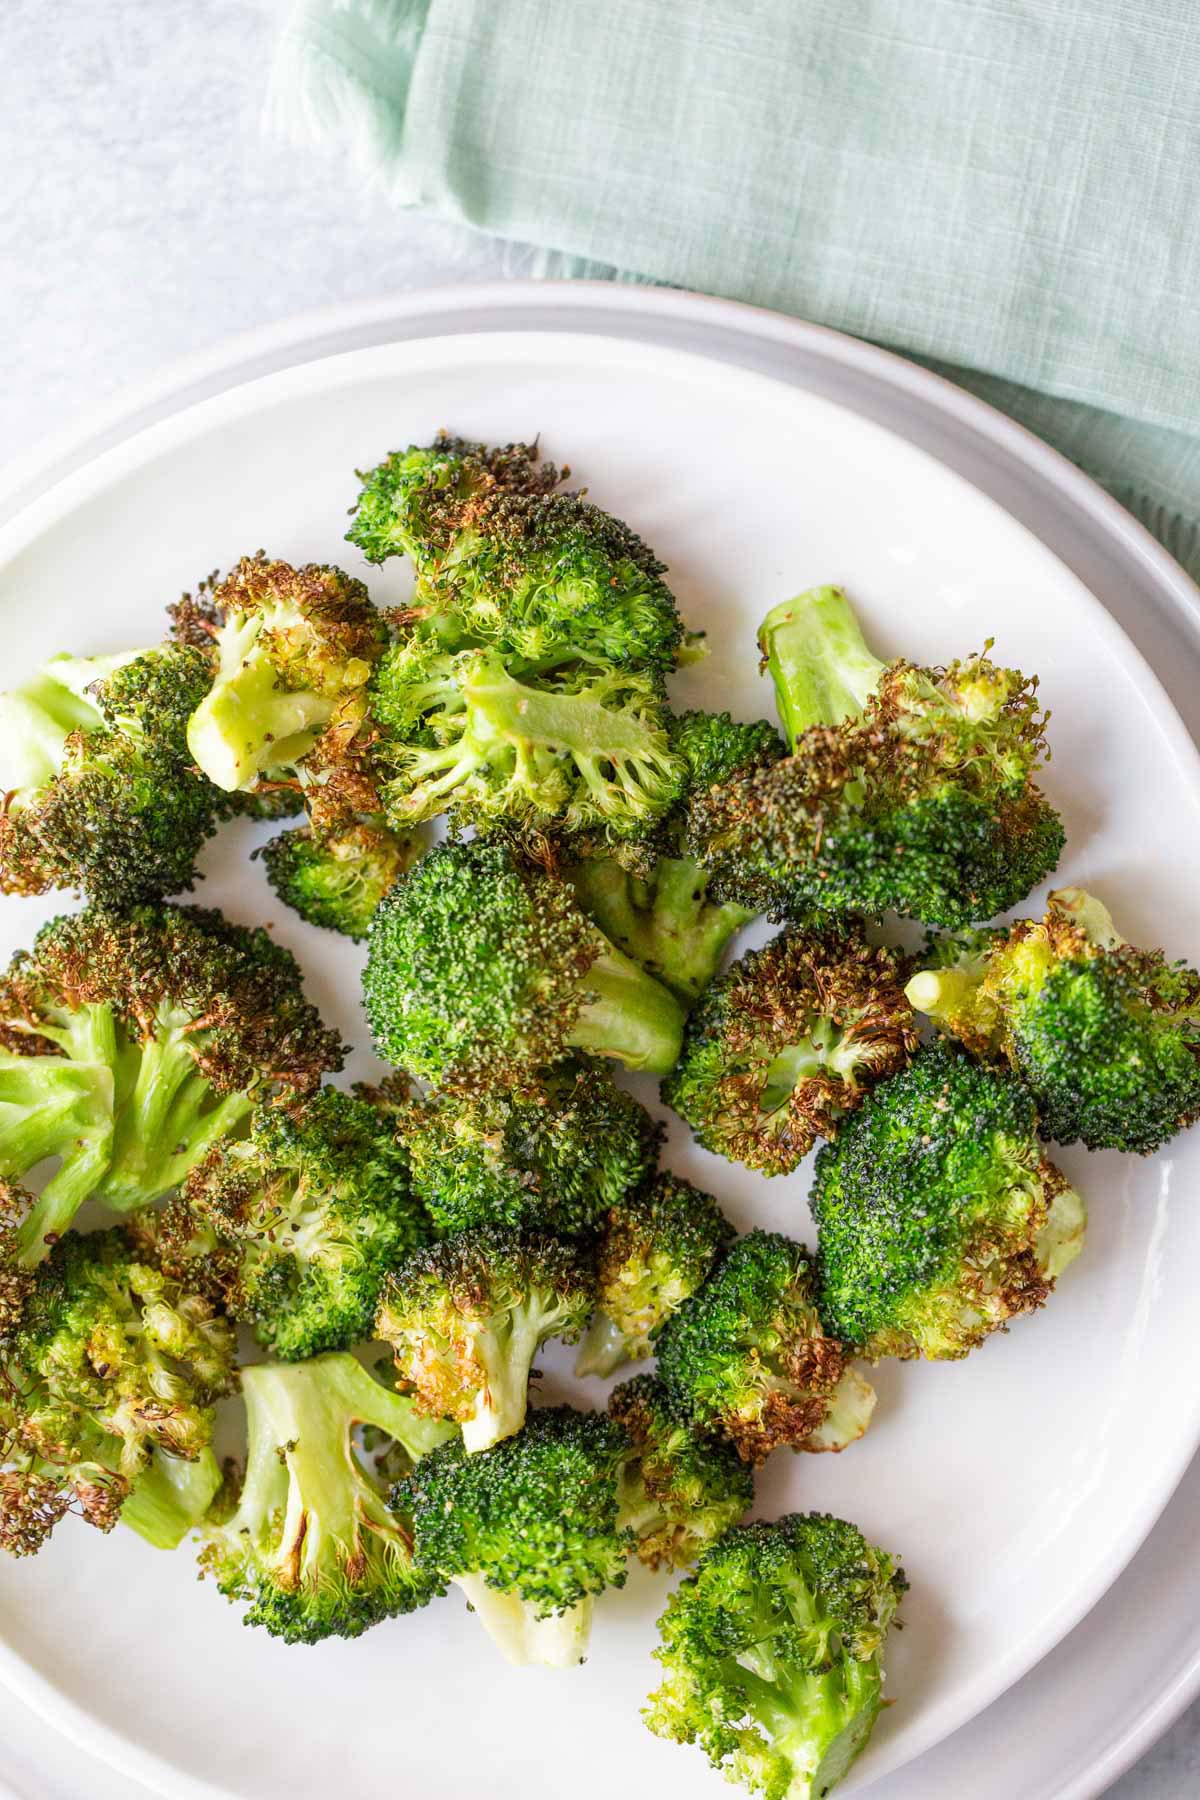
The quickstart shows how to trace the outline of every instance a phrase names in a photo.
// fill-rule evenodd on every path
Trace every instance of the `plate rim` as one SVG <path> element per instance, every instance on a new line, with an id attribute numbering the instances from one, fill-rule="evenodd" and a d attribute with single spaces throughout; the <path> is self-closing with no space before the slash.
<path id="1" fill-rule="evenodd" d="M 635 329 L 638 315 L 702 325 L 716 320 L 724 329 L 769 339 L 884 382 L 1000 445 L 1070 499 L 1153 571 L 1157 585 L 1178 603 L 1185 623 L 1200 633 L 1200 590 L 1149 533 L 1082 472 L 1023 428 L 944 379 L 894 354 L 831 330 L 738 303 L 665 290 L 615 287 L 605 283 L 502 282 L 420 290 L 392 299 L 326 308 L 239 336 L 135 387 L 0 472 L 0 537 L 12 541 L 12 530 L 42 511 L 77 475 L 109 461 L 108 453 L 177 415 L 189 414 L 205 401 L 253 385 L 278 370 L 325 362 L 352 348 L 345 337 L 415 319 L 419 328 L 400 335 L 415 339 L 513 329 L 512 323 L 495 317 L 529 305 L 551 315 L 516 328 L 526 332 L 583 330 L 618 341 L 645 341 Z M 8 1644 L 0 1644 L 0 1679 L 67 1738 L 159 1791 L 201 1800 L 228 1800 L 230 1790 L 201 1780 L 104 1724 L 34 1671 Z M 1099 1590 L 1069 1617 L 1034 1659 L 1009 1673 L 1002 1694 L 1056 1647 L 1115 1584 L 1169 1503 L 1192 1455 L 1189 1450 L 1170 1487 Z M 1119 1767 L 1107 1764 L 1106 1784 L 1179 1714 L 1200 1684 L 1200 1664 L 1183 1674 L 1168 1717 L 1157 1707 L 1142 1739 L 1135 1734 Z M 1152 687 L 1162 690 L 1158 673 L 1107 606 L 1092 594 L 1106 624 L 1124 638 Z M 1168 697 L 1175 747 L 1195 761 L 1198 753 L 1190 734 Z M 1026 522 L 935 452 L 937 462 L 971 484 L 1024 531 Z M 734 362 L 696 344 L 677 346 L 704 360 Z M 999 1694 L 935 1744 L 976 1722 Z M 600 328 L 578 322 L 593 307 L 604 319 Z M 1078 581 L 1068 561 L 1043 539 L 1043 547 Z M 925 1745 L 901 1766 L 912 1768 L 932 1746 Z M 470 323 L 472 314 L 491 311 L 492 323 Z M 372 347 L 397 339 L 390 333 L 367 340 Z M 441 322 L 421 330 L 422 315 Z"/>

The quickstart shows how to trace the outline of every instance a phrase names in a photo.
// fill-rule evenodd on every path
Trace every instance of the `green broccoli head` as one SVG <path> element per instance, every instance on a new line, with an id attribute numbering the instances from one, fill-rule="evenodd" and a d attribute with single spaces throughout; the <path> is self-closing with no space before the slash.
<path id="1" fill-rule="evenodd" d="M 213 783 L 225 792 L 252 791 L 261 777 L 295 774 L 323 732 L 350 733 L 366 714 L 366 684 L 387 640 L 387 624 L 371 603 L 364 585 L 335 568 L 317 565 L 297 567 L 259 555 L 243 558 L 223 581 L 213 586 L 202 611 L 211 628 L 213 668 L 210 688 L 190 716 L 186 738 L 194 760 Z M 177 610 L 177 629 L 189 636 L 200 612 Z"/>
<path id="2" fill-rule="evenodd" d="M 227 1272 L 223 1297 L 233 1317 L 253 1324 L 258 1340 L 276 1357 L 293 1361 L 370 1338 L 384 1275 L 431 1234 L 428 1219 L 409 1187 L 407 1158 L 388 1115 L 359 1097 L 325 1087 L 292 1106 L 268 1105 L 255 1111 L 249 1137 L 220 1140 L 190 1174 L 183 1194 L 187 1208 L 215 1234 L 217 1259 Z"/>
<path id="3" fill-rule="evenodd" d="M 745 1461 L 759 1466 L 778 1445 L 806 1451 L 838 1450 L 864 1434 L 875 1403 L 875 1392 L 851 1366 L 845 1344 L 826 1332 L 817 1309 L 816 1267 L 807 1249 L 780 1234 L 756 1230 L 739 1239 L 701 1288 L 673 1313 L 657 1340 L 658 1368 L 673 1410 L 701 1430 L 727 1438 Z"/>
<path id="4" fill-rule="evenodd" d="M 1023 1085 L 1010 1075 L 977 1064 L 945 1042 L 922 1049 L 907 1070 L 881 1086 L 818 1155 L 811 1202 L 819 1234 L 822 1316 L 828 1328 L 865 1356 L 959 1358 L 1018 1314 L 1040 1306 L 1082 1246 L 1086 1222 L 1083 1201 L 1040 1151 L 1034 1102 Z"/>
<path id="5" fill-rule="evenodd" d="M 991 663 L 985 654 L 938 669 L 874 663 L 840 590 L 820 589 L 778 608 L 763 626 L 763 640 L 793 739 L 793 755 L 762 771 L 715 787 L 693 804 L 692 833 L 697 852 L 711 873 L 713 895 L 803 922 L 821 914 L 897 912 L 954 929 L 1016 905 L 1055 865 L 1065 840 L 1060 820 L 1033 780 L 1047 752 L 1035 681 Z"/>
<path id="6" fill-rule="evenodd" d="M 692 1564 L 703 1549 L 742 1517 L 754 1503 L 754 1480 L 750 1469 L 729 1444 L 702 1437 L 673 1413 L 661 1380 L 643 1374 L 617 1388 L 610 1397 L 608 1413 L 626 1433 L 631 1447 L 621 1472 L 619 1521 L 634 1533 L 638 1558 L 650 1568 L 678 1568 Z"/>
<path id="7" fill-rule="evenodd" d="M 662 1130 L 636 1099 L 615 1086 L 602 1064 L 576 1058 L 546 1073 L 542 1094 L 529 1100 L 502 1089 L 481 1087 L 465 1094 L 437 1093 L 401 1103 L 396 1122 L 410 1162 L 412 1184 L 440 1231 L 454 1232 L 481 1225 L 502 1225 L 574 1236 L 591 1231 L 605 1212 L 646 1179 L 655 1165 Z"/>
<path id="8" fill-rule="evenodd" d="M 421 853 L 421 839 L 411 832 L 397 833 L 380 824 L 358 823 L 322 835 L 305 826 L 280 833 L 253 854 L 262 858 L 268 882 L 280 899 L 310 925 L 331 929 L 358 941 L 364 939 L 381 898 Z"/>
<path id="9" fill-rule="evenodd" d="M 243 1373 L 249 1448 L 245 1471 L 226 1504 L 204 1528 L 200 1565 L 228 1599 L 245 1604 L 244 1621 L 290 1643 L 313 1644 L 332 1637 L 355 1638 L 382 1620 L 420 1608 L 445 1588 L 434 1571 L 415 1567 L 409 1521 L 387 1507 L 383 1483 L 357 1441 L 361 1428 L 369 1428 L 414 1460 L 434 1449 L 447 1433 L 416 1418 L 407 1402 L 378 1383 L 350 1354 L 334 1353 L 300 1363 L 255 1365 Z"/>
<path id="10" fill-rule="evenodd" d="M 720 1255 L 730 1247 L 735 1232 L 714 1198 L 669 1172 L 661 1173 L 645 1187 L 615 1201 L 603 1223 L 597 1249 L 598 1310 L 583 1341 L 575 1368 L 578 1375 L 608 1375 L 625 1361 L 647 1358 L 664 1323 L 702 1284 Z"/>
<path id="11" fill-rule="evenodd" d="M 17 1233 L 17 1256 L 28 1267 L 37 1262 L 90 1194 L 122 1213 L 152 1201 L 179 1185 L 216 1139 L 241 1129 L 257 1101 L 277 1093 L 296 1094 L 315 1086 L 324 1070 L 340 1066 L 343 1046 L 304 999 L 298 964 L 264 932 L 233 925 L 213 911 L 158 905 L 118 912 L 97 907 L 52 921 L 41 929 L 31 952 L 19 952 L 0 981 L 0 1179 L 20 1183 L 35 1165 L 51 1157 L 59 1164 Z"/>
<path id="12" fill-rule="evenodd" d="M 857 927 L 831 927 L 821 932 L 789 929 L 761 949 L 749 952 L 710 985 L 688 1020 L 680 1063 L 663 1084 L 663 1098 L 689 1123 L 703 1146 L 771 1176 L 794 1171 L 819 1137 L 834 1137 L 841 1119 L 859 1105 L 873 1084 L 903 1067 L 917 1045 L 914 1011 L 904 994 L 905 957 L 893 950 L 868 944 Z"/>
<path id="13" fill-rule="evenodd" d="M 662 1641 L 655 1654 L 665 1674 L 643 1715 L 652 1733 L 675 1742 L 697 1744 L 728 1779 L 769 1800 L 819 1800 L 836 1786 L 867 1742 L 882 1704 L 884 1642 L 907 1582 L 895 1559 L 870 1544 L 856 1527 L 829 1515 L 793 1515 L 734 1528 L 702 1554 L 697 1571 L 675 1592 L 658 1624 Z"/>
<path id="14" fill-rule="evenodd" d="M 642 670 L 575 664 L 545 673 L 513 667 L 496 647 L 432 652 L 424 639 L 396 644 L 381 660 L 373 688 L 373 711 L 380 730 L 378 757 L 383 777 L 382 798 L 389 821 L 400 830 L 447 812 L 457 825 L 487 832 L 505 828 L 528 832 L 594 831 L 610 842 L 644 836 L 680 797 L 684 778 L 683 762 L 671 749 L 658 677 Z"/>
<path id="15" fill-rule="evenodd" d="M 19 1315 L 0 1342 L 0 1538 L 0 1546 L 19 1556 L 36 1551 L 65 1512 L 74 1511 L 102 1530 L 112 1528 L 144 1475 L 170 1485 L 180 1465 L 193 1465 L 202 1484 L 215 1467 L 211 1451 L 214 1401 L 236 1385 L 236 1347 L 231 1328 L 205 1296 L 182 1285 L 143 1257 L 125 1232 L 115 1229 L 82 1235 L 73 1233 L 56 1243 L 28 1283 Z"/>
<path id="16" fill-rule="evenodd" d="M 552 1337 L 573 1341 L 582 1333 L 596 1299 L 593 1259 L 583 1247 L 542 1234 L 520 1233 L 504 1227 L 482 1227 L 456 1234 L 413 1253 L 383 1283 L 375 1331 L 393 1350 L 397 1387 L 413 1396 L 416 1409 L 427 1416 L 459 1422 L 466 1451 L 473 1454 L 522 1429 L 533 1360 L 542 1344 Z"/>
<path id="17" fill-rule="evenodd" d="M 683 1014 L 672 996 L 615 949 L 577 908 L 567 883 L 523 858 L 508 845 L 474 841 L 438 846 L 397 882 L 380 905 L 372 923 L 364 985 L 365 1010 L 380 1054 L 388 1061 L 440 1086 L 469 1090 L 485 1085 L 537 1092 L 540 1071 L 565 1059 L 573 1049 L 617 1057 L 628 1066 L 663 1073 L 678 1057 Z"/>
<path id="18" fill-rule="evenodd" d="M 664 566 L 631 529 L 576 494 L 554 493 L 559 477 L 553 465 L 538 465 L 536 448 L 513 444 L 499 450 L 442 436 L 432 445 L 393 453 L 365 477 L 348 538 L 374 563 L 403 552 L 413 560 L 418 580 L 416 610 L 451 615 L 469 635 L 540 664 L 579 659 L 667 672 L 675 665 L 683 632 L 672 595 L 662 579 Z"/>
<path id="19" fill-rule="evenodd" d="M 932 947 L 931 965 L 913 978 L 907 991 L 913 1004 L 979 1055 L 1005 1057 L 1034 1095 L 1043 1134 L 1065 1144 L 1081 1139 L 1089 1149 L 1113 1148 L 1150 1155 L 1200 1116 L 1200 972 L 1167 960 L 1160 950 L 1144 951 L 1122 940 L 1103 904 L 1078 888 L 1052 892 L 1044 919 L 946 940 Z"/>
<path id="20" fill-rule="evenodd" d="M 632 1533 L 620 1522 L 618 1483 L 630 1449 L 625 1429 L 604 1415 L 563 1406 L 531 1411 L 524 1430 L 476 1456 L 454 1441 L 425 1458 L 394 1492 L 393 1502 L 412 1522 L 416 1560 L 431 1579 L 447 1578 L 461 1588 L 488 1633 L 511 1662 L 569 1666 L 583 1661 L 589 1639 L 593 1596 L 624 1583 Z"/>
<path id="21" fill-rule="evenodd" d="M 220 795 L 193 767 L 186 741 L 187 717 L 209 688 L 209 664 L 201 651 L 180 645 L 127 656 L 89 659 L 53 658 L 28 685 L 0 698 L 0 891 L 33 895 L 57 888 L 77 889 L 106 904 L 129 905 L 193 887 L 197 853 L 218 824 Z"/>

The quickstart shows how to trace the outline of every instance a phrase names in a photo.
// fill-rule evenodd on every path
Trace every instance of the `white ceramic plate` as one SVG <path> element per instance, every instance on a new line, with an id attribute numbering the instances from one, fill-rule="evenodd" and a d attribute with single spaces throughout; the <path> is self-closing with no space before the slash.
<path id="1" fill-rule="evenodd" d="M 1131 934 L 1197 943 L 1195 754 L 1147 667 L 1079 583 L 1013 520 L 937 463 L 851 413 L 782 385 L 651 347 L 528 334 L 391 346 L 284 372 L 175 417 L 75 475 L 8 529 L 0 603 L 24 636 L 12 668 L 62 646 L 103 649 L 152 636 L 158 607 L 202 572 L 260 543 L 290 558 L 356 559 L 338 544 L 354 466 L 440 425 L 493 438 L 537 431 L 604 503 L 631 518 L 668 559 L 685 611 L 710 630 L 714 656 L 678 685 L 691 703 L 770 709 L 754 671 L 753 626 L 771 601 L 820 578 L 846 582 L 881 648 L 936 660 L 995 634 L 1005 659 L 1040 669 L 1055 716 L 1052 789 L 1071 830 L 1070 879 L 1101 886 Z M 848 1513 L 881 1542 L 903 1550 L 914 1587 L 892 1661 L 894 1698 L 857 1780 L 879 1777 L 942 1738 L 1013 1682 L 1079 1618 L 1133 1553 L 1191 1454 L 1197 1434 L 1196 1359 L 1185 1330 L 1193 1224 L 1172 1197 L 1196 1167 L 1194 1139 L 1153 1163 L 1062 1155 L 1093 1204 L 1092 1244 L 1046 1313 L 957 1367 L 880 1370 L 881 1409 L 868 1440 L 841 1459 L 776 1459 L 760 1482 L 761 1511 L 820 1505 Z M 79 1528 L 38 1561 L 0 1570 L 5 1639 L 12 1655 L 108 1734 L 131 1740 L 129 1767 L 172 1792 L 319 1795 L 348 1782 L 366 1798 L 394 1790 L 394 1721 L 406 1717 L 404 1775 L 429 1800 L 457 1794 L 475 1772 L 499 1795 L 547 1791 L 547 1771 L 589 1732 L 582 1795 L 650 1783 L 682 1796 L 707 1780 L 701 1759 L 652 1741 L 637 1722 L 659 1589 L 640 1576 L 602 1608 L 591 1663 L 575 1678 L 511 1674 L 455 1603 L 381 1628 L 361 1643 L 290 1652 L 237 1628 L 233 1611 L 192 1580 L 187 1557 L 159 1558 L 122 1533 L 102 1544 Z M 737 1218 L 805 1231 L 804 1177 L 769 1185 L 675 1143 L 675 1161 L 717 1190 Z M 305 958 L 314 995 L 359 1043 L 352 951 L 278 914 L 278 933 Z M 258 871 L 238 859 L 250 836 L 223 839 L 204 894 L 246 917 L 272 914 Z M 7 948 L 25 940 L 46 906 L 8 901 L 0 912 Z M 478 1764 L 447 1761 L 445 1744 L 461 1742 L 468 1684 Z M 326 1723 L 342 1689 L 350 1745 Z M 371 584 L 382 600 L 400 591 L 391 570 Z"/>

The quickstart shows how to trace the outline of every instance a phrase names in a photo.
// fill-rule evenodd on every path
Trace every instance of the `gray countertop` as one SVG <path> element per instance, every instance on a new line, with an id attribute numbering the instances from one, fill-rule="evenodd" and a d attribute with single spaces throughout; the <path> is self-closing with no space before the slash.
<path id="1" fill-rule="evenodd" d="M 524 273 L 523 251 L 396 211 L 362 190 L 332 161 L 263 144 L 257 118 L 276 9 L 271 0 L 19 0 L 6 0 L 0 32 L 0 339 L 6 349 L 0 428 L 0 462 L 22 455 L 31 445 L 181 355 L 207 349 L 232 334 L 317 306 L 435 284 Z M 129 1782 L 96 1769 L 84 1751 L 53 1738 L 0 1689 L 1 1795 L 6 1781 L 20 1800 L 136 1800 Z M 1110 1793 L 1118 1800 L 1178 1800 L 1200 1793 L 1200 1705 Z"/>

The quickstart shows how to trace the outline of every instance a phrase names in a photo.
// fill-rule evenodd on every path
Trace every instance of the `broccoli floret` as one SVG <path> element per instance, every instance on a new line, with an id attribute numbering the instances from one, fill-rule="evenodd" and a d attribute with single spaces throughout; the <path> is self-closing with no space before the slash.
<path id="1" fill-rule="evenodd" d="M 819 1137 L 834 1137 L 841 1119 L 860 1104 L 872 1084 L 903 1067 L 917 1045 L 916 1021 L 903 989 L 906 961 L 897 951 L 867 944 L 858 928 L 832 927 L 821 932 L 790 929 L 761 949 L 749 952 L 713 982 L 688 1020 L 680 1063 L 663 1084 L 663 1097 L 690 1125 L 705 1148 L 772 1176 L 794 1171 Z"/>
<path id="2" fill-rule="evenodd" d="M 697 1571 L 673 1595 L 659 1623 L 662 1643 L 654 1653 L 666 1673 L 643 1715 L 652 1733 L 675 1742 L 697 1744 L 728 1779 L 770 1800 L 819 1800 L 836 1786 L 866 1744 L 883 1703 L 882 1650 L 889 1627 L 908 1583 L 895 1558 L 870 1545 L 857 1528 L 830 1515 L 793 1515 L 734 1528 L 702 1554 Z"/>
<path id="3" fill-rule="evenodd" d="M 539 1072 L 577 1050 L 616 1057 L 630 1067 L 665 1074 L 678 1057 L 684 1017 L 675 998 L 615 948 L 579 910 L 566 882 L 524 859 L 507 845 L 475 841 L 438 846 L 394 885 L 373 916 L 364 981 L 364 1001 L 377 1047 L 386 1060 L 440 1086 L 470 1089 L 483 1084 L 536 1091 Z"/>
<path id="4" fill-rule="evenodd" d="M 675 664 L 683 633 L 673 598 L 662 578 L 664 566 L 633 531 L 577 494 L 553 493 L 560 477 L 552 464 L 538 466 L 536 448 L 512 444 L 500 450 L 441 436 L 433 445 L 393 453 L 365 476 L 348 537 L 374 563 L 403 552 L 413 560 L 418 580 L 415 610 L 448 613 L 470 634 L 537 663 L 582 658 L 613 665 L 669 671 Z"/>
<path id="5" fill-rule="evenodd" d="M 383 1619 L 419 1609 L 444 1589 L 436 1573 L 415 1567 L 409 1522 L 387 1506 L 383 1486 L 355 1439 L 361 1427 L 372 1427 L 416 1460 L 446 1440 L 445 1429 L 416 1418 L 409 1403 L 377 1382 L 351 1355 L 336 1352 L 301 1363 L 255 1365 L 242 1373 L 250 1450 L 235 1504 L 204 1528 L 200 1564 L 228 1599 L 245 1603 L 244 1624 L 260 1627 L 289 1643 L 313 1644 L 331 1637 L 355 1638 Z"/>
<path id="6" fill-rule="evenodd" d="M 769 766 L 784 754 L 776 728 L 764 722 L 740 724 L 728 715 L 694 711 L 672 716 L 669 726 L 670 744 L 686 770 L 681 797 L 651 834 L 608 855 L 596 837 L 580 841 L 581 858 L 567 872 L 580 906 L 614 944 L 672 990 L 686 1006 L 692 1004 L 714 976 L 730 939 L 754 916 L 752 910 L 737 903 L 718 904 L 708 895 L 709 875 L 700 861 L 688 853 L 692 796 L 705 794 L 712 785 Z"/>
<path id="7" fill-rule="evenodd" d="M 1062 1272 L 1081 1250 L 1087 1221 L 1082 1200 L 1041 1152 L 1033 1100 L 1012 1075 L 980 1066 L 947 1043 L 922 1049 L 907 1070 L 881 1085 L 818 1156 L 810 1205 L 818 1228 L 821 1315 L 827 1328 L 864 1356 L 960 1358 L 1014 1316 L 1042 1305 Z"/>
<path id="8" fill-rule="evenodd" d="M 28 894 L 73 887 L 106 904 L 127 905 L 193 887 L 195 858 L 220 818 L 219 793 L 194 769 L 186 740 L 187 718 L 209 687 L 208 662 L 201 652 L 181 645 L 123 656 L 91 659 L 53 658 L 26 687 L 0 698 L 0 891 Z"/>
<path id="9" fill-rule="evenodd" d="M 323 731 L 351 732 L 366 711 L 366 684 L 387 640 L 387 624 L 371 603 L 364 585 L 332 567 L 308 565 L 298 569 L 260 554 L 243 559 L 211 592 L 205 608 L 213 624 L 211 688 L 189 718 L 187 741 L 196 763 L 217 787 L 228 792 L 252 790 L 260 777 L 294 774 Z"/>
<path id="10" fill-rule="evenodd" d="M 389 821 L 399 830 L 447 812 L 456 824 L 486 832 L 501 828 L 543 832 L 594 830 L 613 841 L 644 836 L 678 799 L 684 780 L 684 764 L 672 749 L 657 677 L 639 670 L 573 665 L 546 674 L 514 672 L 495 648 L 431 653 L 425 640 L 397 644 L 382 658 L 373 687 L 373 711 L 380 728 L 379 763 L 385 777 L 381 794 Z"/>
<path id="11" fill-rule="evenodd" d="M 411 832 L 397 833 L 378 825 L 356 823 L 343 830 L 320 835 L 308 827 L 284 831 L 253 853 L 262 858 L 268 882 L 278 897 L 309 924 L 339 932 L 358 941 L 366 937 L 374 911 L 385 893 L 421 853 L 421 840 Z"/>
<path id="12" fill-rule="evenodd" d="M 384 1275 L 431 1234 L 428 1219 L 409 1189 L 407 1156 L 396 1139 L 393 1120 L 361 1098 L 326 1087 L 291 1107 L 270 1104 L 255 1111 L 249 1137 L 220 1140 L 191 1172 L 184 1191 L 185 1206 L 215 1233 L 217 1262 L 224 1267 L 223 1297 L 233 1317 L 253 1324 L 258 1340 L 277 1357 L 293 1361 L 370 1338 Z"/>
<path id="13" fill-rule="evenodd" d="M 817 1308 L 816 1266 L 808 1250 L 780 1234 L 756 1230 L 738 1240 L 702 1287 L 673 1313 L 657 1341 L 658 1366 L 672 1409 L 699 1429 L 729 1438 L 744 1461 L 760 1465 L 778 1445 L 806 1451 L 840 1450 L 865 1432 L 875 1403 L 875 1392 L 851 1365 L 846 1346 L 824 1330 Z"/>
<path id="14" fill-rule="evenodd" d="M 544 1230 L 568 1236 L 586 1233 L 598 1224 L 606 1210 L 643 1182 L 655 1167 L 662 1130 L 635 1098 L 616 1087 L 603 1065 L 577 1058 L 548 1072 L 538 1098 L 528 1100 L 499 1088 L 480 1088 L 467 1094 L 436 1093 L 424 1099 L 413 1096 L 399 1107 L 396 1120 L 411 1166 L 411 1184 L 441 1231 L 453 1232 L 484 1224 Z"/>
<path id="15" fill-rule="evenodd" d="M 1036 1100 L 1042 1134 L 1058 1142 L 1151 1154 L 1200 1116 L 1200 973 L 1182 963 L 1169 963 L 1160 950 L 1144 951 L 1121 939 L 1105 906 L 1079 888 L 1052 892 L 1044 919 L 951 938 L 931 946 L 933 965 L 914 976 L 907 989 L 911 1003 L 979 1055 L 1004 1057 L 1025 1082 Z"/>
<path id="16" fill-rule="evenodd" d="M 541 1234 L 522 1234 L 503 1227 L 484 1227 L 456 1234 L 415 1252 L 384 1280 L 375 1332 L 394 1352 L 397 1387 L 412 1394 L 419 1413 L 460 1423 L 466 1452 L 475 1453 L 522 1429 L 533 1360 L 540 1346 L 552 1337 L 573 1341 L 582 1333 L 596 1299 L 593 1260 L 583 1247 Z"/>
<path id="17" fill-rule="evenodd" d="M 606 1376 L 627 1360 L 640 1360 L 652 1354 L 653 1341 L 674 1311 L 701 1286 L 718 1257 L 729 1248 L 736 1234 L 714 1198 L 677 1176 L 664 1171 L 643 1190 L 616 1200 L 608 1212 L 597 1246 L 598 1310 L 582 1342 L 576 1365 L 576 1374 Z"/>
<path id="18" fill-rule="evenodd" d="M 625 1430 L 603 1414 L 578 1412 L 565 1406 L 531 1412 L 524 1431 L 475 1456 L 462 1443 L 449 1443 L 426 1458 L 394 1492 L 394 1502 L 412 1522 L 416 1560 L 421 1568 L 460 1587 L 485 1629 L 511 1662 L 567 1667 L 584 1661 L 590 1633 L 593 1598 L 610 1586 L 623 1586 L 632 1534 L 619 1520 L 618 1478 L 630 1450 Z"/>
<path id="19" fill-rule="evenodd" d="M 750 1469 L 730 1445 L 702 1437 L 673 1414 L 662 1381 L 644 1374 L 618 1387 L 609 1398 L 609 1414 L 626 1432 L 631 1447 L 621 1471 L 619 1521 L 634 1533 L 638 1558 L 650 1568 L 678 1568 L 693 1564 L 701 1551 L 751 1509 L 754 1498 L 754 1479 Z"/>
<path id="20" fill-rule="evenodd" d="M 825 913 L 878 913 L 889 908 L 932 924 L 959 927 L 1017 904 L 1055 865 L 1065 840 L 1061 822 L 1033 780 L 1047 752 L 1035 681 L 991 663 L 985 653 L 940 669 L 924 669 L 903 661 L 885 665 L 871 658 L 841 590 L 822 588 L 797 597 L 767 616 L 760 637 L 793 739 L 793 755 L 748 778 L 717 785 L 694 804 L 691 825 L 696 851 L 711 871 L 713 896 L 802 922 Z"/>
<path id="21" fill-rule="evenodd" d="M 235 1344 L 231 1328 L 202 1294 L 189 1290 L 142 1257 L 124 1231 L 115 1229 L 83 1235 L 72 1233 L 54 1246 L 28 1283 L 20 1318 L 0 1343 L 0 1522 L 0 1546 L 17 1555 L 35 1552 L 64 1513 L 73 1510 L 103 1531 L 113 1527 L 141 1478 L 148 1476 L 130 1519 L 140 1530 L 156 1523 L 160 1539 L 168 1535 L 167 1521 L 150 1519 L 151 1502 L 173 1486 L 180 1535 L 191 1521 L 181 1515 L 196 1504 L 195 1486 L 212 1479 L 213 1402 L 235 1386 Z M 191 1465 L 195 1474 L 175 1479 L 179 1464 Z"/>
<path id="22" fill-rule="evenodd" d="M 305 1091 L 341 1062 L 343 1046 L 304 999 L 298 964 L 263 931 L 234 926 L 213 911 L 159 905 L 121 913 L 97 907 L 52 921 L 41 929 L 31 952 L 18 952 L 0 983 L 0 1179 L 18 1182 L 45 1157 L 58 1157 L 59 1166 L 17 1232 L 16 1257 L 23 1267 L 36 1263 L 90 1194 L 123 1213 L 174 1189 L 219 1136 L 240 1130 L 259 1098 Z"/>

